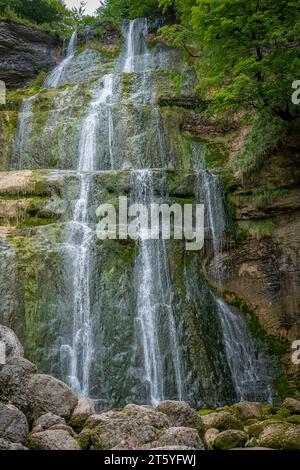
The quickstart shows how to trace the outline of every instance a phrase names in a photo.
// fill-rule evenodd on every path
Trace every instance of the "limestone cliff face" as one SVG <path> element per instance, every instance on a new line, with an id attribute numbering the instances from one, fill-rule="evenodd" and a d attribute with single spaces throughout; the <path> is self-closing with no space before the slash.
<path id="1" fill-rule="evenodd" d="M 22 87 L 42 69 L 49 69 L 56 65 L 56 57 L 58 46 L 56 39 L 48 34 L 26 25 L 3 21 L 0 21 L 0 80 L 4 81 L 8 87 Z"/>

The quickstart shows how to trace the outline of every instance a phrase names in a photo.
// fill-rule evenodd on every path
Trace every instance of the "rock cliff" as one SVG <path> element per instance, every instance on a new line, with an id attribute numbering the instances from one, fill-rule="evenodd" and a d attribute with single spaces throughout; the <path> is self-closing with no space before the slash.
<path id="1" fill-rule="evenodd" d="M 22 87 L 32 78 L 43 69 L 48 69 L 55 66 L 58 47 L 58 43 L 54 36 L 26 25 L 14 23 L 6 21 L 0 21 L 0 80 L 4 81 L 8 87 Z"/>

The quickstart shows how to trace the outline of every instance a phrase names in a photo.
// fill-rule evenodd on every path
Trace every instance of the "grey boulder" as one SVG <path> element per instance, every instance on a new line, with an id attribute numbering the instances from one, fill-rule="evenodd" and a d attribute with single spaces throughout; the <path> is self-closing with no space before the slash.
<path id="1" fill-rule="evenodd" d="M 0 437 L 11 442 L 24 444 L 26 442 L 27 436 L 29 429 L 28 423 L 25 415 L 17 408 L 13 405 L 0 403 Z"/>

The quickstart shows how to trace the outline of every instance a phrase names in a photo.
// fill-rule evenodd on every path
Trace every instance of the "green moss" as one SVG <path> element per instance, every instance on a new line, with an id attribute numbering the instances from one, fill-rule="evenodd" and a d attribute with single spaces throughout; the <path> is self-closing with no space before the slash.
<path id="1" fill-rule="evenodd" d="M 293 424 L 300 425 L 300 416 L 298 415 L 294 415 L 289 417 L 286 419 L 286 422 Z"/>
<path id="2" fill-rule="evenodd" d="M 179 197 L 171 196 L 170 198 L 170 202 L 173 203 L 173 202 L 176 203 L 183 205 L 184 204 L 195 204 L 195 198 L 186 197 Z"/>
<path id="3" fill-rule="evenodd" d="M 198 410 L 198 414 L 201 416 L 203 416 L 217 412 L 215 411 L 217 410 L 209 409 L 204 409 L 199 411 Z"/>
<path id="4" fill-rule="evenodd" d="M 277 227 L 276 223 L 270 220 L 261 220 L 263 221 L 248 222 L 248 223 L 244 225 L 244 229 L 248 232 L 250 236 L 259 239 L 265 238 L 271 236 L 274 231 Z"/>
<path id="5" fill-rule="evenodd" d="M 22 220 L 18 225 L 18 227 L 31 227 L 42 226 L 52 224 L 57 222 L 57 219 L 53 218 L 44 218 L 36 216 L 29 216 Z"/>
<path id="6" fill-rule="evenodd" d="M 221 167 L 225 165 L 225 164 L 228 160 L 228 155 L 221 144 L 207 144 L 206 148 L 205 157 L 205 165 L 207 169 L 211 169 Z"/>
<path id="7" fill-rule="evenodd" d="M 279 199 L 289 192 L 284 188 L 276 188 L 272 189 L 268 188 L 256 187 L 258 188 L 253 188 L 250 194 L 244 194 L 235 196 L 238 203 L 242 203 L 245 201 L 254 202 L 260 210 L 270 205 L 275 201 Z"/>

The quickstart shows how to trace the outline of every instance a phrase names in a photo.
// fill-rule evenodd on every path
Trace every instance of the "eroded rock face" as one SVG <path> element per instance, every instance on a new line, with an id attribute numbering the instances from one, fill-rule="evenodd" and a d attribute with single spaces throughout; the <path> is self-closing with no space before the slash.
<path id="1" fill-rule="evenodd" d="M 0 64 L 0 80 L 2 80 L 10 87 L 22 87 L 43 68 L 48 69 L 55 66 L 57 62 L 56 56 L 58 47 L 57 42 L 54 37 L 46 33 L 25 25 L 4 21 L 0 21 L 0 49 L 1 53 Z"/>
<path id="2" fill-rule="evenodd" d="M 11 442 L 16 443 L 24 444 L 26 442 L 27 436 L 29 429 L 28 423 L 25 415 L 17 408 L 14 405 L 8 404 L 7 405 L 0 403 L 0 437 Z"/>
<path id="3" fill-rule="evenodd" d="M 47 430 L 47 431 L 36 433 L 30 435 L 28 440 L 30 448 L 34 450 L 80 450 L 76 440 L 65 430 Z"/>

